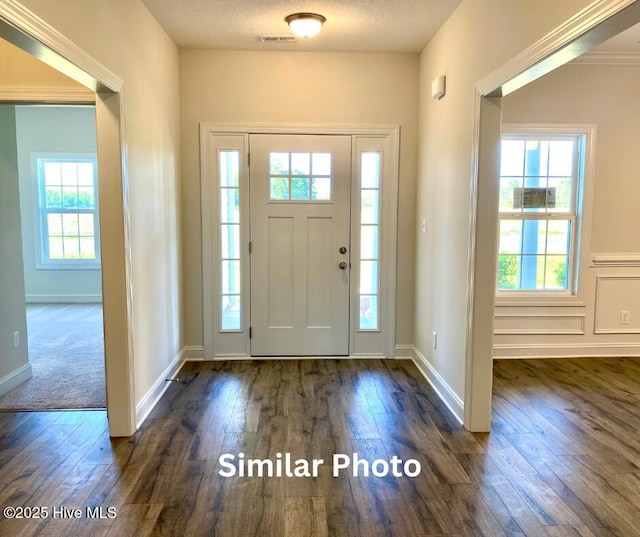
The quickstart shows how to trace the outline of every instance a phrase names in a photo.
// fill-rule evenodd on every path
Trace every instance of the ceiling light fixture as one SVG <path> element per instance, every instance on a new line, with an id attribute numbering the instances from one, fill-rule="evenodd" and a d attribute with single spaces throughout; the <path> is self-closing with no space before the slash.
<path id="1" fill-rule="evenodd" d="M 291 30 L 296 36 L 302 38 L 313 37 L 319 33 L 326 18 L 321 15 L 313 13 L 297 13 L 286 16 L 285 19 Z"/>

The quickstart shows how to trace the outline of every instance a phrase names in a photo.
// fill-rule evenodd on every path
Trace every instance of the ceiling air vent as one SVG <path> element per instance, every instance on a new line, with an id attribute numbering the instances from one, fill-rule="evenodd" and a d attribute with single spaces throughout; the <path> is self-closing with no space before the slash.
<path id="1" fill-rule="evenodd" d="M 293 36 L 260 36 L 258 37 L 261 42 L 278 43 L 295 43 L 297 39 Z"/>

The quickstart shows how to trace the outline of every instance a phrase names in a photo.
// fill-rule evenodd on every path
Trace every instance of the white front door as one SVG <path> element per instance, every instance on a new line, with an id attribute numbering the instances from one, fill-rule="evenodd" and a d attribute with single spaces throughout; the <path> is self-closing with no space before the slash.
<path id="1" fill-rule="evenodd" d="M 349 354 L 350 203 L 351 136 L 261 135 L 250 136 L 251 294 L 251 354 L 255 356 L 321 356 Z"/>

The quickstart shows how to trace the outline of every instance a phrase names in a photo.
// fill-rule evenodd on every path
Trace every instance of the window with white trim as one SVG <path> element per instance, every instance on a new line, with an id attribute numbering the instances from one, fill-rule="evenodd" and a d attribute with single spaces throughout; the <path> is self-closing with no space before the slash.
<path id="1" fill-rule="evenodd" d="M 100 268 L 97 173 L 97 161 L 95 155 L 80 156 L 61 154 L 59 155 L 33 156 L 38 196 L 37 210 L 40 259 L 39 268 Z"/>
<path id="2" fill-rule="evenodd" d="M 221 297 L 220 324 L 220 331 L 238 331 L 242 329 L 242 295 L 240 241 L 241 228 L 240 223 L 240 150 L 218 150 L 219 172 L 220 220 Z"/>
<path id="3" fill-rule="evenodd" d="M 584 176 L 585 134 L 536 132 L 532 133 L 503 133 L 501 148 L 499 220 L 499 241 L 497 290 L 499 295 L 518 294 L 523 296 L 528 294 L 575 295 L 580 234 L 580 222 Z"/>
<path id="4" fill-rule="evenodd" d="M 360 153 L 360 249 L 359 286 L 359 330 L 379 330 L 379 285 L 380 199 L 381 173 L 381 151 L 368 151 Z"/>

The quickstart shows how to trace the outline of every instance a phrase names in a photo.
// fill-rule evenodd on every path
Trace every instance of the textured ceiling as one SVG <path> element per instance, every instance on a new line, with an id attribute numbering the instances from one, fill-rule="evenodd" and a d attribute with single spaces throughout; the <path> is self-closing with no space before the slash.
<path id="1" fill-rule="evenodd" d="M 278 50 L 356 52 L 420 52 L 462 0 L 304 0 L 142 0 L 146 6 L 179 47 L 245 50 Z M 297 12 L 314 12 L 324 15 L 328 20 L 319 36 L 293 43 L 262 43 L 257 36 L 292 36 L 284 20 L 285 16 Z"/>

